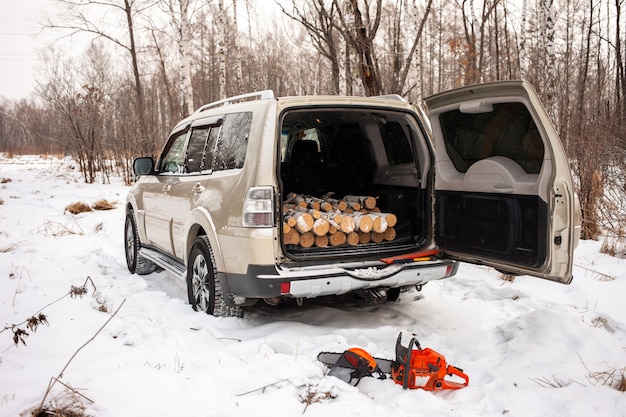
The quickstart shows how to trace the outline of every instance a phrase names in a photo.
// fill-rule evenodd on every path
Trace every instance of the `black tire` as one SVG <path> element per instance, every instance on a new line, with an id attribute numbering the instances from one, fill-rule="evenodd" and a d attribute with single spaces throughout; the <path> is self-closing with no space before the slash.
<path id="1" fill-rule="evenodd" d="M 138 231 L 133 213 L 129 212 L 126 217 L 124 233 L 125 241 L 125 256 L 128 269 L 131 273 L 135 273 L 139 275 L 145 275 L 154 272 L 157 268 L 156 264 L 146 259 L 139 254 L 140 244 Z"/>
<path id="2" fill-rule="evenodd" d="M 192 307 L 197 311 L 201 311 L 217 317 L 242 317 L 243 313 L 241 307 L 235 307 L 227 305 L 222 290 L 222 286 L 216 271 L 217 270 L 214 255 L 210 248 L 209 242 L 206 236 L 200 236 L 195 240 L 190 253 L 187 268 L 187 280 L 188 300 Z"/>

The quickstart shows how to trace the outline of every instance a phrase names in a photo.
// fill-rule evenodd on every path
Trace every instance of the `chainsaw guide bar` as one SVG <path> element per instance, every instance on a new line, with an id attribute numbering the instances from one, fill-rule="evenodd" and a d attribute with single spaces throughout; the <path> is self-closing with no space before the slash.
<path id="1" fill-rule="evenodd" d="M 333 352 L 320 352 L 317 357 L 318 360 L 324 364 L 330 366 L 342 366 L 336 364 L 341 357 L 342 357 L 343 353 Z M 393 361 L 389 359 L 378 358 L 374 358 L 379 369 L 381 373 L 391 374 L 391 366 Z"/>

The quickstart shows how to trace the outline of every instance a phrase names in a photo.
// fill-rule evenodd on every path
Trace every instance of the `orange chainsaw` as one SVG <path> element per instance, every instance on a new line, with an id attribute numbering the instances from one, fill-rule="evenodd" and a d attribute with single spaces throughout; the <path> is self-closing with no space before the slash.
<path id="1" fill-rule="evenodd" d="M 469 378 L 461 369 L 446 363 L 444 356 L 429 348 L 422 349 L 414 336 L 407 347 L 402 345 L 402 333 L 400 333 L 396 342 L 396 360 L 375 358 L 361 348 L 351 348 L 341 353 L 321 352 L 318 356 L 318 360 L 331 367 L 329 374 L 356 386 L 363 377 L 378 375 L 379 379 L 386 379 L 385 374 L 390 374 L 393 381 L 407 389 L 439 390 L 465 388 L 469 383 Z"/>

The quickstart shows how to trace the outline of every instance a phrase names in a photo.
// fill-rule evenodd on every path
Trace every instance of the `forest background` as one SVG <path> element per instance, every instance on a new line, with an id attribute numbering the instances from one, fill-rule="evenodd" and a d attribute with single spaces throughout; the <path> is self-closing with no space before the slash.
<path id="1" fill-rule="evenodd" d="M 571 162 L 581 204 L 584 239 L 605 237 L 604 251 L 618 255 L 626 237 L 626 188 L 623 177 L 626 150 L 626 25 L 623 0 L 271 0 L 56 0 L 53 14 L 37 17 L 41 30 L 55 32 L 57 40 L 84 38 L 84 50 L 65 51 L 59 41 L 41 48 L 42 67 L 38 73 L 36 92 L 24 99 L 11 100 L 0 97 L 0 153 L 10 154 L 66 154 L 76 158 L 86 183 L 107 182 L 111 173 L 122 174 L 128 184 L 133 180 L 130 165 L 135 156 L 157 154 L 174 124 L 203 104 L 247 92 L 270 89 L 277 95 L 328 94 L 366 95 L 397 94 L 418 105 L 424 97 L 459 86 L 509 79 L 526 79 L 534 85 L 553 120 Z"/>

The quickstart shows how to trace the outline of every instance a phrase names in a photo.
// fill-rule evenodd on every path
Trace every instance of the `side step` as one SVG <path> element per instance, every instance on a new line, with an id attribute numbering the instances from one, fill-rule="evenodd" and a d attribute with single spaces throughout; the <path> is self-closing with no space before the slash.
<path id="1" fill-rule="evenodd" d="M 170 273 L 183 281 L 186 281 L 186 275 L 187 271 L 185 265 L 178 260 L 171 257 L 156 250 L 148 248 L 142 247 L 139 252 L 141 256 L 154 263 Z"/>

